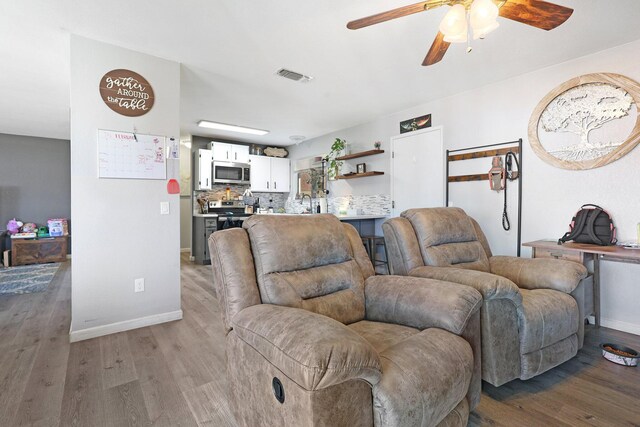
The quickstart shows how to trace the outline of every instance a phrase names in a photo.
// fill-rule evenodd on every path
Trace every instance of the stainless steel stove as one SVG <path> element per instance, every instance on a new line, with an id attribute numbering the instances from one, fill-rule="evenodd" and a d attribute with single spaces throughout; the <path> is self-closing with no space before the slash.
<path id="1" fill-rule="evenodd" d="M 228 228 L 241 227 L 244 220 L 248 218 L 253 214 L 245 213 L 245 205 L 243 201 L 233 200 L 230 201 L 218 200 L 216 201 L 209 201 L 208 212 L 210 214 L 218 214 L 217 230 L 228 229 Z"/>

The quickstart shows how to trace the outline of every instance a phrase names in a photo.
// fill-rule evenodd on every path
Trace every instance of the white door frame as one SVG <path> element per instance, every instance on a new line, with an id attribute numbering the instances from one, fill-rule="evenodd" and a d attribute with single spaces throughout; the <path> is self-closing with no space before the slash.
<path id="1" fill-rule="evenodd" d="M 437 126 L 405 133 L 394 136 L 390 138 L 391 156 L 389 157 L 390 161 L 390 181 L 392 205 L 391 214 L 392 212 L 392 217 L 397 217 L 402 212 L 397 212 L 394 205 L 395 201 L 394 174 L 394 160 L 395 144 L 404 138 L 432 132 L 439 131 L 441 136 L 440 139 L 440 145 L 443 155 L 442 161 L 443 163 L 443 171 L 446 164 L 446 160 L 445 158 L 446 154 L 444 148 L 443 126 Z M 443 196 L 446 191 L 446 176 L 443 180 Z M 445 201 L 444 196 L 443 197 L 442 204 L 444 205 Z"/>

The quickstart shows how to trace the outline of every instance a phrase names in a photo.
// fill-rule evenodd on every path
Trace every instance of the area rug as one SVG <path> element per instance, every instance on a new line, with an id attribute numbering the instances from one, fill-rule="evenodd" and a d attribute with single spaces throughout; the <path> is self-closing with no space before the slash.
<path id="1" fill-rule="evenodd" d="M 46 290 L 61 264 L 59 263 L 54 263 L 50 264 L 42 264 L 23 266 L 19 266 L 0 269 L 0 295 L 7 294 L 23 294 L 39 292 Z"/>

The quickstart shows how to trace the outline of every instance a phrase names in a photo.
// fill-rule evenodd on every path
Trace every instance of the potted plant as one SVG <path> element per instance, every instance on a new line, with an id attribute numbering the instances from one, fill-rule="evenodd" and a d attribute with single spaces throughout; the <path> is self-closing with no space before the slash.
<path id="1" fill-rule="evenodd" d="M 339 169 L 343 162 L 335 159 L 341 156 L 342 152 L 345 148 L 347 143 L 345 139 L 336 138 L 331 146 L 331 150 L 325 158 L 328 165 L 328 175 L 330 179 L 335 179 L 339 172 Z"/>

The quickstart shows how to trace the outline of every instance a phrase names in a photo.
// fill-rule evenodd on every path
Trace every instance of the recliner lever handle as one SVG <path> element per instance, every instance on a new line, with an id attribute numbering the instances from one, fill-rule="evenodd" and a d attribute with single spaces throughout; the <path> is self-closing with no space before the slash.
<path id="1" fill-rule="evenodd" d="M 276 400 L 282 404 L 283 402 L 284 404 L 285 396 L 284 389 L 282 384 L 280 380 L 276 377 L 274 377 L 272 381 L 272 387 Z"/>

